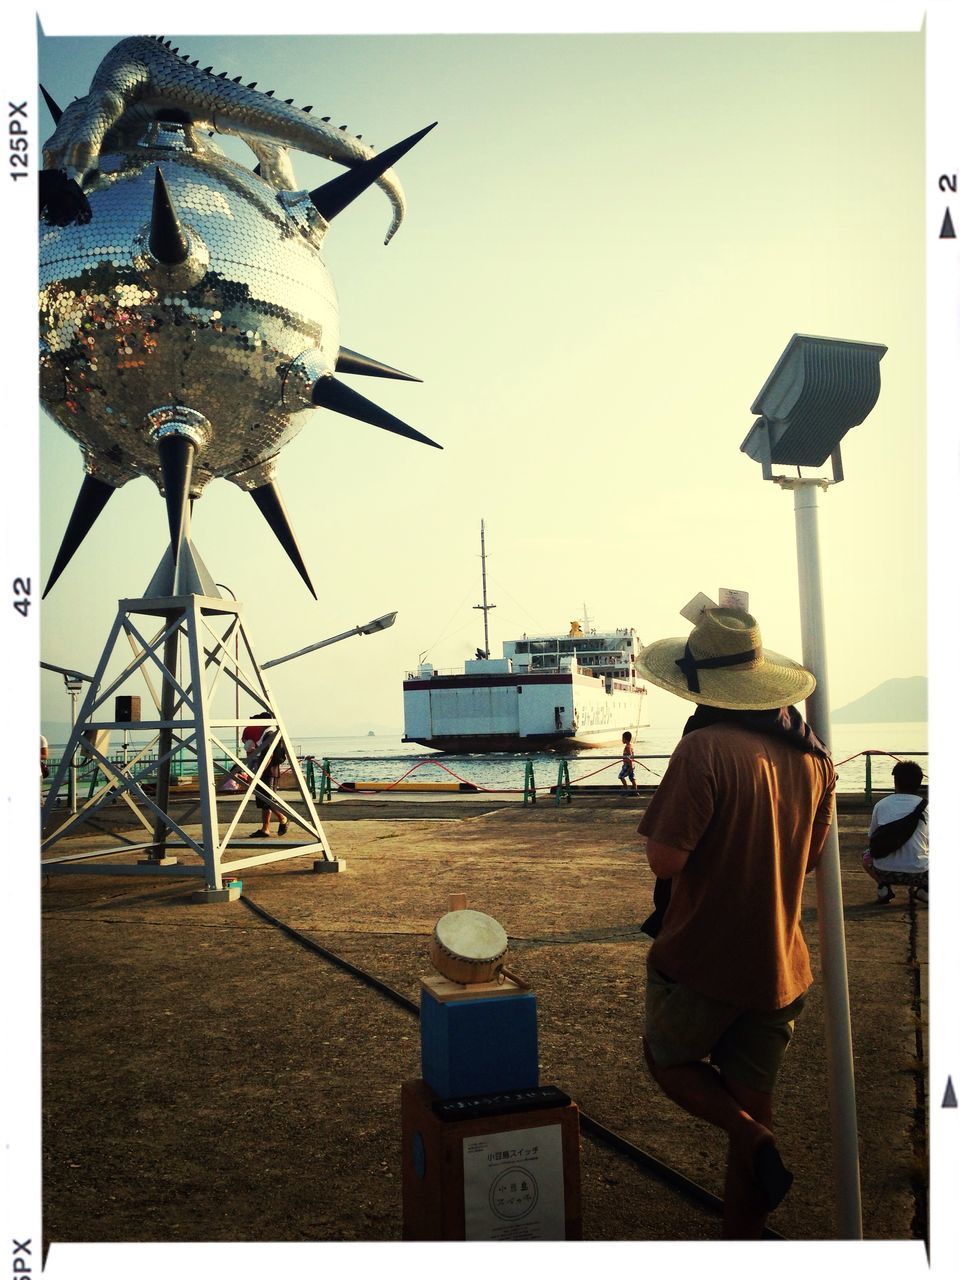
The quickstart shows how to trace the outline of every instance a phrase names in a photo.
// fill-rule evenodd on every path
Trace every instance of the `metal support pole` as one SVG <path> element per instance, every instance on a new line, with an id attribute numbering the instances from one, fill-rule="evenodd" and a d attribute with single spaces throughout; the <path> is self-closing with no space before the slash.
<path id="1" fill-rule="evenodd" d="M 68 795 L 70 814 L 77 814 L 77 768 L 76 753 L 74 752 L 69 765 L 68 784 Z M 71 704 L 71 741 L 76 723 L 77 700 L 78 688 L 71 688 L 69 692 Z"/>
<path id="2" fill-rule="evenodd" d="M 172 629 L 164 641 L 163 664 L 164 668 L 160 710 L 161 720 L 168 722 L 172 720 L 176 696 L 175 681 L 179 651 L 180 629 L 178 625 Z M 156 803 L 159 810 L 166 815 L 169 807 L 170 773 L 173 766 L 173 760 L 167 760 L 158 765 L 156 781 Z M 154 828 L 154 846 L 149 860 L 164 862 L 166 858 L 166 839 L 168 828 L 158 816 Z M 168 727 L 160 729 L 157 751 L 158 760 L 162 760 L 172 747 L 173 730 Z M 178 612 L 165 615 L 166 625 L 171 626 L 181 616 Z"/>
<path id="3" fill-rule="evenodd" d="M 865 788 L 865 799 L 867 804 L 872 806 L 872 755 L 870 751 L 865 752 L 866 765 Z"/>
<path id="4" fill-rule="evenodd" d="M 830 1117 L 833 1140 L 835 1190 L 840 1222 L 840 1236 L 844 1239 L 862 1239 L 862 1223 L 856 1106 L 837 825 L 834 821 L 816 874 L 820 948 L 824 993 Z M 784 478 L 779 483 L 794 490 L 803 665 L 817 677 L 817 687 L 806 703 L 806 719 L 825 745 L 830 746 L 829 698 L 818 522 L 819 489 L 829 483 L 818 479 Z"/>

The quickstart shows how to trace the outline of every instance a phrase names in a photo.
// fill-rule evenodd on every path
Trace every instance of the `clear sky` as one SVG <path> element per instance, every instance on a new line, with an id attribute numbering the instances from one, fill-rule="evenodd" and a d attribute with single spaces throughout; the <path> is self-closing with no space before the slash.
<path id="1" fill-rule="evenodd" d="M 397 166 L 408 197 L 407 219 L 389 248 L 382 245 L 390 210 L 374 189 L 334 222 L 325 249 L 340 295 L 343 343 L 423 377 L 423 385 L 349 378 L 353 386 L 445 446 L 440 453 L 322 410 L 280 457 L 278 481 L 320 597 L 314 603 L 251 501 L 231 484 L 213 481 L 195 507 L 192 535 L 212 574 L 240 597 L 260 659 L 273 658 L 396 608 L 394 630 L 341 644 L 274 670 L 271 682 L 295 736 L 400 730 L 402 678 L 423 653 L 440 668 L 456 667 L 481 644 L 479 526 L 486 520 L 492 649 L 522 633 L 564 628 L 586 608 L 598 629 L 632 625 L 646 642 L 689 629 L 677 612 L 698 591 L 745 588 L 769 647 L 801 657 L 792 496 L 770 483 L 738 448 L 754 420 L 749 407 L 793 332 L 885 343 L 880 401 L 842 445 L 847 479 L 821 497 L 821 525 L 831 701 L 836 708 L 891 677 L 925 674 L 924 59 L 920 33 L 485 35 L 203 37 L 165 30 L 182 51 L 347 124 L 381 149 L 435 119 L 439 126 Z M 121 597 L 141 594 L 166 544 L 165 507 L 153 484 L 143 478 L 121 488 L 42 608 L 44 660 L 92 671 Z M 78 447 L 45 416 L 41 422 L 42 569 L 46 580 L 83 474 Z M 40 80 L 62 105 L 86 92 L 94 69 L 117 37 L 39 39 Z M 44 722 L 67 720 L 68 704 L 58 675 L 42 678 Z M 328 162 L 294 154 L 298 185 L 313 187 L 341 170 Z M 687 705 L 655 690 L 649 704 L 656 724 L 682 720 Z M 224 148 L 255 163 L 243 145 L 227 139 Z M 40 137 L 53 131 L 42 107 Z"/>

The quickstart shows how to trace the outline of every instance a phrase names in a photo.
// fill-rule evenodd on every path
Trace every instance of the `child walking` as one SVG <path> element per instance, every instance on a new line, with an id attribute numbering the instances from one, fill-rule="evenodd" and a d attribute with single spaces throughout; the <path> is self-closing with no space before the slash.
<path id="1" fill-rule="evenodd" d="M 619 779 L 623 787 L 627 789 L 628 781 L 633 790 L 633 794 L 637 795 L 638 791 L 634 771 L 634 752 L 632 744 L 632 732 L 626 731 L 622 734 L 623 750 L 622 754 L 623 762 L 619 775 Z"/>

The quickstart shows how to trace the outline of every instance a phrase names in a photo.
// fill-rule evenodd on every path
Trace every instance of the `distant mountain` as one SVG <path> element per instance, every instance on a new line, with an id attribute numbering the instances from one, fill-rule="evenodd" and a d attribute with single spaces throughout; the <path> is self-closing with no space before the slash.
<path id="1" fill-rule="evenodd" d="M 832 720 L 837 723 L 865 723 L 924 722 L 927 718 L 927 678 L 922 676 L 889 679 L 859 698 L 832 712 Z"/>

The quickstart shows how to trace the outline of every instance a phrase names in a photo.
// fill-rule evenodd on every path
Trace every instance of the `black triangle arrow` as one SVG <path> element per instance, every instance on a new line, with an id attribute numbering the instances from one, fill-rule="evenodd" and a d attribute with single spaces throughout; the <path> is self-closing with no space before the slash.
<path id="1" fill-rule="evenodd" d="M 942 1104 L 942 1107 L 946 1108 L 950 1107 L 955 1108 L 958 1106 L 958 1102 L 952 1081 L 952 1078 L 948 1076 L 947 1086 Z"/>
<path id="2" fill-rule="evenodd" d="M 949 209 L 947 207 L 939 235 L 939 238 L 956 238 L 956 234 Z"/>

